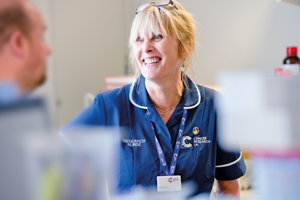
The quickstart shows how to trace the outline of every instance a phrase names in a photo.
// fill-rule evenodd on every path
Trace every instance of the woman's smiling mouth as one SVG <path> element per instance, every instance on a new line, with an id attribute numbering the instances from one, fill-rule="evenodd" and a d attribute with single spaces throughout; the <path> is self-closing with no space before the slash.
<path id="1" fill-rule="evenodd" d="M 150 59 L 145 59 L 142 61 L 146 64 L 144 65 L 149 65 L 160 62 L 162 59 L 160 58 L 152 58 Z"/>

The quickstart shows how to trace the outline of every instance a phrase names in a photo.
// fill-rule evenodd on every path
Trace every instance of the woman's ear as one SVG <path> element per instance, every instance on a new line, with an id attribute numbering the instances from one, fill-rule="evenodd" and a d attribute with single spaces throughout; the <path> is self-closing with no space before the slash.
<path id="1" fill-rule="evenodd" d="M 184 50 L 183 49 L 181 56 L 182 59 L 185 59 L 187 57 L 188 53 Z"/>
<path id="2" fill-rule="evenodd" d="M 191 48 L 191 43 L 189 43 L 188 48 L 184 49 L 182 49 L 181 56 L 182 59 L 184 59 L 189 55 Z"/>

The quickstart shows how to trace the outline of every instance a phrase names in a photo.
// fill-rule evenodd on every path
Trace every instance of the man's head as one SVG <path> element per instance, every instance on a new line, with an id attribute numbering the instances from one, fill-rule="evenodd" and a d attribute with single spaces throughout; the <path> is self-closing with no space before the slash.
<path id="1" fill-rule="evenodd" d="M 26 0 L 3 0 L 0 4 L 0 81 L 11 81 L 17 83 L 21 92 L 28 92 L 43 83 L 46 77 L 46 61 L 51 50 L 44 40 L 44 34 L 46 27 L 43 18 L 39 12 L 31 3 Z"/>

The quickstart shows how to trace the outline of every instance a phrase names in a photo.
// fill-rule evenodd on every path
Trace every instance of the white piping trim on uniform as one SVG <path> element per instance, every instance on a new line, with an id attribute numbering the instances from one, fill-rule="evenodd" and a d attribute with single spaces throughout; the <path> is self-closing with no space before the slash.
<path id="1" fill-rule="evenodd" d="M 135 84 L 137 80 L 137 78 L 132 84 L 130 90 L 130 92 L 129 97 L 132 104 L 137 107 L 144 109 L 148 109 L 148 107 L 142 106 L 139 105 L 135 103 L 132 99 L 132 92 Z M 201 100 L 201 95 L 199 90 L 196 84 L 193 81 L 193 85 L 194 83 L 196 90 L 197 88 L 198 98 L 199 96 L 198 101 L 195 105 L 188 107 L 184 107 L 184 109 L 192 109 L 196 107 L 200 104 Z"/>
<path id="2" fill-rule="evenodd" d="M 242 151 L 240 154 L 240 157 L 236 160 L 230 163 L 221 165 L 217 165 L 214 167 L 218 168 L 221 168 L 230 166 L 235 164 L 240 161 L 240 160 L 242 157 Z"/>
<path id="3" fill-rule="evenodd" d="M 130 90 L 130 92 L 129 97 L 132 104 L 137 107 L 144 109 L 148 109 L 148 107 L 141 106 L 135 103 L 132 99 L 132 92 L 135 84 L 137 80 L 137 78 L 132 84 Z"/>
<path id="4" fill-rule="evenodd" d="M 198 93 L 198 97 L 199 97 L 198 101 L 195 105 L 188 107 L 184 107 L 184 109 L 192 109 L 196 107 L 200 104 L 201 100 L 201 95 L 197 85 L 192 81 L 196 88 Z"/>

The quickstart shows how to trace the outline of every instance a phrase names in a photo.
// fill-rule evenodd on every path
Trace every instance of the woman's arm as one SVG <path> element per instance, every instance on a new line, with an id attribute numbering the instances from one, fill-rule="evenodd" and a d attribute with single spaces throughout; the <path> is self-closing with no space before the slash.
<path id="1" fill-rule="evenodd" d="M 240 191 L 239 184 L 236 178 L 235 180 L 223 181 L 217 180 L 217 186 L 216 190 L 217 196 L 221 196 L 226 195 L 226 196 L 228 195 L 236 197 L 236 199 L 239 199 L 240 195 Z"/>

